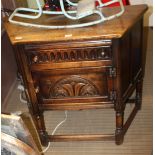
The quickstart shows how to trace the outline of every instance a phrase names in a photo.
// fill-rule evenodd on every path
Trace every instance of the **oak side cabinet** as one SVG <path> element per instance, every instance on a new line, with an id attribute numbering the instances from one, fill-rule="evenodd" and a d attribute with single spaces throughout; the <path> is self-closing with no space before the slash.
<path id="1" fill-rule="evenodd" d="M 145 59 L 145 52 L 143 49 L 143 15 L 147 9 L 147 5 L 139 5 L 135 6 L 125 6 L 125 12 L 121 17 L 93 26 L 74 29 L 61 29 L 53 30 L 27 27 L 11 24 L 6 19 L 5 24 L 6 30 L 13 45 L 18 67 L 23 79 L 27 93 L 27 97 L 30 103 L 28 104 L 29 110 L 36 126 L 42 145 L 47 146 L 49 141 L 60 141 L 105 140 L 115 140 L 116 144 L 121 144 L 125 134 L 137 112 L 141 107 L 142 97 L 142 89 L 144 73 Z M 95 134 L 91 135 L 48 135 L 44 121 L 44 111 L 49 110 L 73 110 L 96 109 L 100 109 L 101 108 L 113 108 L 116 116 L 116 128 L 115 133 L 102 135 Z M 61 16 L 53 21 L 52 22 L 48 15 L 41 17 L 39 22 L 43 22 L 53 24 L 56 22 L 60 23 L 72 23 Z M 124 111 L 127 103 L 133 103 L 135 104 L 134 108 L 126 122 L 123 121 Z M 131 99 L 131 95 L 135 91 L 135 97 Z M 112 12 L 118 8 L 110 8 Z"/>

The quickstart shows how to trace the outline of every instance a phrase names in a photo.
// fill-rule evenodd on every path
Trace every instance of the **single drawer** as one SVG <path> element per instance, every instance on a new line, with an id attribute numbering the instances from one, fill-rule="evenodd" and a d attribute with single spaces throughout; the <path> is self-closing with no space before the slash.
<path id="1" fill-rule="evenodd" d="M 59 49 L 53 49 L 46 51 L 47 50 L 33 51 L 27 52 L 27 55 L 29 62 L 30 65 L 35 64 L 55 63 L 64 62 L 77 61 L 81 61 L 104 60 L 110 60 L 111 58 L 111 48 L 109 47 L 90 47 L 88 48 L 77 48 Z"/>
<path id="2" fill-rule="evenodd" d="M 26 55 L 31 69 L 34 70 L 39 68 L 36 67 L 40 67 L 40 69 L 45 69 L 60 68 L 64 68 L 64 66 L 72 67 L 72 66 L 76 67 L 80 67 L 82 62 L 84 67 L 85 66 L 95 66 L 106 65 L 110 63 L 112 59 L 112 55 L 111 44 L 109 43 L 102 42 L 98 42 L 98 44 L 91 43 L 87 43 L 84 47 L 84 43 L 80 46 L 76 43 L 71 44 L 73 45 L 68 46 L 67 47 L 65 43 L 62 47 L 62 45 L 57 45 L 52 46 L 52 44 L 48 45 L 43 45 L 38 47 L 37 45 L 29 46 L 25 46 L 26 51 Z M 96 61 L 100 61 L 99 65 Z"/>

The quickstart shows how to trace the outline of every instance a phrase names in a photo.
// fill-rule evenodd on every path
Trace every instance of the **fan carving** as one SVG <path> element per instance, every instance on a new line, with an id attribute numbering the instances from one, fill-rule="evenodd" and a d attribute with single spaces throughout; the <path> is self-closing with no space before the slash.
<path id="1" fill-rule="evenodd" d="M 71 76 L 71 77 L 64 79 L 62 79 L 57 82 L 56 83 L 53 88 L 51 87 L 49 94 L 49 98 L 57 98 L 72 97 L 76 97 L 81 96 L 79 97 L 86 96 L 95 96 L 99 95 L 99 92 L 95 85 L 91 82 L 78 76 Z"/>

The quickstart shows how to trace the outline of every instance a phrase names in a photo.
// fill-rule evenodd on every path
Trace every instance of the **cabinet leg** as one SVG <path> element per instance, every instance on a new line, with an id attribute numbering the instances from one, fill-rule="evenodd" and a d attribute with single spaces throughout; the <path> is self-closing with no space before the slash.
<path id="1" fill-rule="evenodd" d="M 37 130 L 40 138 L 41 144 L 44 146 L 48 146 L 49 138 L 48 140 L 48 135 L 46 131 L 45 125 L 44 118 L 43 114 L 41 114 L 33 118 L 36 120 L 34 120 L 36 125 Z"/>
<path id="2" fill-rule="evenodd" d="M 118 145 L 122 144 L 124 139 L 123 128 L 124 115 L 124 111 L 116 111 L 116 126 L 115 137 L 115 141 L 117 145 Z"/>
<path id="3" fill-rule="evenodd" d="M 48 135 L 46 131 L 39 131 L 39 134 L 42 146 L 48 146 L 48 141 L 49 143 L 48 136 Z"/>
<path id="4" fill-rule="evenodd" d="M 136 105 L 139 110 L 141 109 L 142 101 L 142 92 L 143 84 L 143 80 L 139 80 L 137 83 L 136 88 Z"/>

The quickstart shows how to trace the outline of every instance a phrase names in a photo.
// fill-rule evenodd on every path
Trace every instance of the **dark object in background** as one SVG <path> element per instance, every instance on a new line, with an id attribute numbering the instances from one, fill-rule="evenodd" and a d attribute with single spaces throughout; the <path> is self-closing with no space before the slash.
<path id="1" fill-rule="evenodd" d="M 110 7 L 120 6 L 121 5 L 117 2 L 114 3 L 107 6 Z M 130 4 L 129 0 L 122 0 L 123 5 L 130 5 Z M 104 3 L 110 2 L 110 0 L 101 0 L 103 4 Z M 96 6 L 100 5 L 99 4 L 97 0 L 96 2 Z"/>
<path id="2" fill-rule="evenodd" d="M 45 0 L 45 4 L 44 9 L 50 11 L 60 11 L 61 10 L 60 3 L 58 0 Z M 65 1 L 67 0 L 62 0 L 64 1 L 64 6 L 66 10 L 70 5 Z"/>

